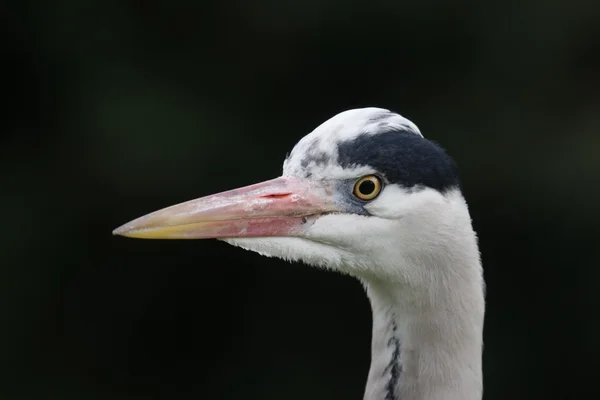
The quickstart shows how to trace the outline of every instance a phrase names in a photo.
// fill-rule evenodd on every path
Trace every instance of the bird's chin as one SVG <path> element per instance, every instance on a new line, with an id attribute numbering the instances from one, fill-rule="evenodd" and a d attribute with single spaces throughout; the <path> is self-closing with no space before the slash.
<path id="1" fill-rule="evenodd" d="M 327 244 L 314 241 L 301 237 L 253 237 L 249 238 L 230 238 L 220 239 L 230 244 L 247 250 L 256 252 L 263 256 L 280 258 L 289 261 L 300 261 L 313 266 L 320 267 L 336 268 L 343 265 L 344 259 L 344 251 L 340 249 Z"/>

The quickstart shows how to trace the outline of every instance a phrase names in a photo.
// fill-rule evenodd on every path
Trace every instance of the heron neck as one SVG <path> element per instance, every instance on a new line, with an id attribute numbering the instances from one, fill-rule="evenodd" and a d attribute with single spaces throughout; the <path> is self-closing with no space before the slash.
<path id="1" fill-rule="evenodd" d="M 482 373 L 481 368 L 483 316 L 483 289 L 480 284 L 468 284 L 456 286 L 443 285 L 447 288 L 453 287 L 452 293 L 443 288 L 437 288 L 435 297 L 419 298 L 407 288 L 385 282 L 365 282 L 373 313 L 372 358 L 364 400 L 480 400 L 482 396 Z"/>

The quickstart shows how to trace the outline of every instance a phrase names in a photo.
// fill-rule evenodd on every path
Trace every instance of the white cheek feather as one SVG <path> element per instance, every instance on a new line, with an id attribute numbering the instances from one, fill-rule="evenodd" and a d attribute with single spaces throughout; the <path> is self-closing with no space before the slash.
<path id="1" fill-rule="evenodd" d="M 411 193 L 395 185 L 388 185 L 377 199 L 365 207 L 373 215 L 367 216 L 348 214 L 330 214 L 318 218 L 305 234 L 308 239 L 346 250 L 345 254 L 352 255 L 343 259 L 345 271 L 360 276 L 364 274 L 386 276 L 394 279 L 422 281 L 424 277 L 433 277 L 428 273 L 420 277 L 423 271 L 413 269 L 408 271 L 398 267 L 399 262 L 418 262 L 420 258 L 441 255 L 458 259 L 472 252 L 476 247 L 476 241 L 468 238 L 474 236 L 468 211 L 464 199 L 458 190 L 448 192 L 444 195 L 432 189 L 425 189 Z M 407 276 L 408 272 L 418 276 Z"/>
<path id="2" fill-rule="evenodd" d="M 423 188 L 420 190 L 408 190 L 395 184 L 391 184 L 386 186 L 379 196 L 374 200 L 363 207 L 371 214 L 378 217 L 389 219 L 397 219 L 411 214 L 415 212 L 421 213 L 430 208 L 438 211 L 440 206 L 444 206 L 448 201 L 446 197 L 438 191 L 428 188 Z M 439 211 L 445 212 L 444 209 Z"/>

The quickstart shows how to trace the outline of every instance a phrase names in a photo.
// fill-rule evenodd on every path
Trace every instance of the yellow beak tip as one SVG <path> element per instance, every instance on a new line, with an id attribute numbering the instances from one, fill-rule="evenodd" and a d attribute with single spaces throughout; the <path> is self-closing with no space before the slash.
<path id="1" fill-rule="evenodd" d="M 186 226 L 174 226 L 152 227 L 131 227 L 127 224 L 112 231 L 113 235 L 121 236 L 130 238 L 145 239 L 182 239 L 186 237 L 182 232 L 184 232 Z"/>
<path id="2" fill-rule="evenodd" d="M 131 237 L 131 232 L 126 231 L 124 230 L 116 229 L 112 231 L 112 235 L 116 236 Z"/>
<path id="3" fill-rule="evenodd" d="M 140 237 L 144 237 L 143 232 L 145 231 L 141 230 L 132 229 L 130 228 L 125 225 L 115 229 L 112 231 L 112 235 L 116 236 L 120 236 L 133 238 Z"/>

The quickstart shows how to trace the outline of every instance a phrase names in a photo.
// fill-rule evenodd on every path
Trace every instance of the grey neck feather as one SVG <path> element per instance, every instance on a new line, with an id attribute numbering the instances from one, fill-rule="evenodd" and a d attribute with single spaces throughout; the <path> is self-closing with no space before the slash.
<path id="1" fill-rule="evenodd" d="M 434 289 L 436 296 L 428 301 L 411 294 L 411 290 L 396 283 L 369 281 L 364 281 L 373 311 L 372 358 L 364 400 L 481 400 L 483 391 L 481 366 L 483 317 L 483 289 L 480 279 L 473 279 L 470 283 L 466 280 Z"/>

